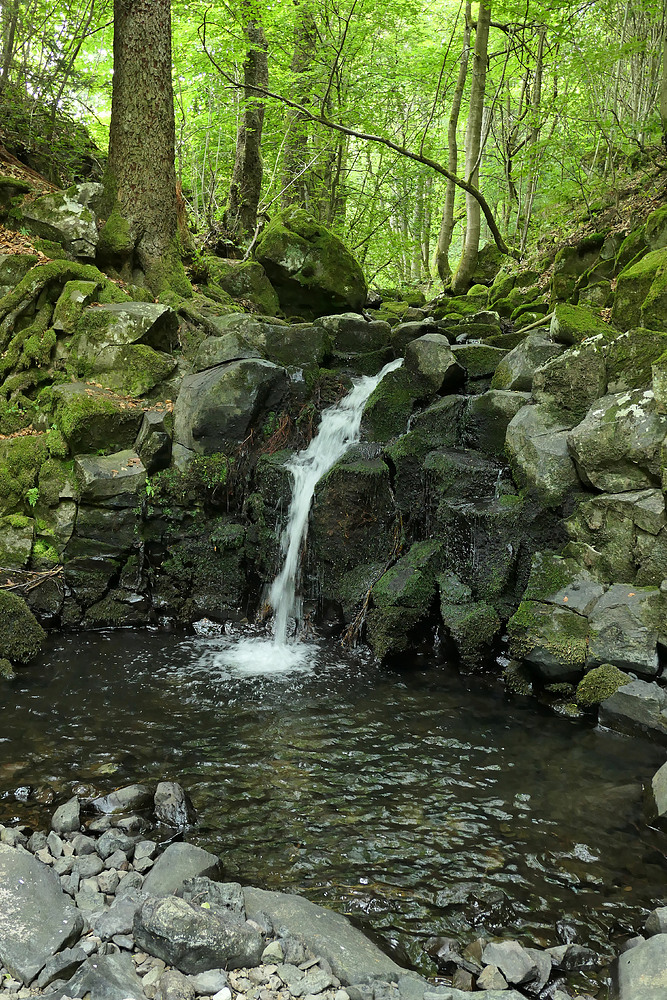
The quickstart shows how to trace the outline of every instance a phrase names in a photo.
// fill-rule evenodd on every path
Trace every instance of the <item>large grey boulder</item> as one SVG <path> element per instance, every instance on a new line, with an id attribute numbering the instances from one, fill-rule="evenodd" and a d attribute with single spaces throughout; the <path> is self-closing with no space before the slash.
<path id="1" fill-rule="evenodd" d="M 51 822 L 51 828 L 56 834 L 71 833 L 79 830 L 81 825 L 80 812 L 80 804 L 77 796 L 73 796 L 69 800 L 58 807 L 53 814 Z"/>
<path id="2" fill-rule="evenodd" d="M 548 407 L 536 405 L 522 407 L 508 425 L 506 435 L 506 451 L 516 479 L 519 485 L 527 488 L 547 506 L 554 507 L 563 502 L 567 496 L 581 488 L 576 470 L 568 450 L 568 434 L 571 423 L 567 418 Z"/>
<path id="3" fill-rule="evenodd" d="M 501 390 L 491 390 L 468 398 L 462 424 L 462 445 L 492 455 L 503 456 L 505 452 L 505 439 L 508 426 L 511 421 L 521 409 L 530 402 L 530 393 Z"/>
<path id="4" fill-rule="evenodd" d="M 155 897 L 166 896 L 181 889 L 186 880 L 199 876 L 217 877 L 220 873 L 220 861 L 216 856 L 194 845 L 186 843 L 174 843 L 169 845 L 157 860 L 145 878 L 142 888 L 146 894 Z"/>
<path id="5" fill-rule="evenodd" d="M 599 714 L 599 721 L 601 725 L 629 735 L 643 734 L 663 744 L 667 744 L 667 692 L 656 683 L 652 683 L 642 680 L 636 680 L 618 689 L 613 695 L 601 703 Z"/>
<path id="6" fill-rule="evenodd" d="M 667 830 L 667 762 L 654 774 L 650 782 L 645 789 L 645 810 L 648 821 Z M 667 917 L 667 908 L 663 908 L 665 917 Z"/>
<path id="7" fill-rule="evenodd" d="M 95 811 L 102 814 L 109 814 L 130 812 L 147 807 L 152 803 L 153 794 L 147 786 L 139 784 L 133 784 L 116 790 L 107 795 L 96 798 L 91 802 Z"/>
<path id="8" fill-rule="evenodd" d="M 482 956 L 482 964 L 495 966 L 501 971 L 508 983 L 518 985 L 530 982 L 538 977 L 538 969 L 530 954 L 517 941 L 502 941 L 489 943 L 484 949 Z"/>
<path id="9" fill-rule="evenodd" d="M 0 844 L 0 960 L 14 977 L 27 984 L 33 981 L 49 959 L 61 949 L 77 941 L 84 927 L 83 918 L 62 890 L 58 877 L 26 851 Z"/>
<path id="10" fill-rule="evenodd" d="M 595 604 L 589 614 L 590 629 L 589 652 L 587 659 L 587 667 L 610 663 L 648 678 L 658 675 L 659 667 L 657 644 L 664 641 L 667 630 L 667 600 L 657 588 L 638 588 L 631 585 L 614 584 Z"/>
<path id="11" fill-rule="evenodd" d="M 194 974 L 221 967 L 230 968 L 254 967 L 259 964 L 264 945 L 262 936 L 256 928 L 229 913 L 213 912 L 178 897 L 169 896 L 145 901 L 134 920 L 134 938 L 139 947 L 187 974 Z"/>
<path id="12" fill-rule="evenodd" d="M 552 359 L 535 371 L 533 382 L 533 394 L 537 402 L 565 412 L 573 423 L 582 420 L 592 404 L 606 392 L 607 386 L 606 365 L 602 354 L 595 345 L 587 342 L 580 346 L 571 348 L 563 354 Z"/>
<path id="13" fill-rule="evenodd" d="M 264 416 L 277 408 L 285 396 L 289 386 L 289 378 L 284 369 L 267 361 L 250 359 L 238 361 L 184 377 L 174 410 L 174 443 L 194 453 L 206 455 L 226 450 L 230 445 L 243 441 L 253 427 L 257 426 Z"/>
<path id="14" fill-rule="evenodd" d="M 315 325 L 323 327 L 331 338 L 333 349 L 338 352 L 346 354 L 363 353 L 380 350 L 388 346 L 392 340 L 390 324 L 379 320 L 367 321 L 361 314 L 348 312 L 337 315 L 319 317 Z"/>
<path id="15" fill-rule="evenodd" d="M 619 1000 L 663 1000 L 667 994 L 667 934 L 657 934 L 620 955 L 613 970 L 614 988 L 613 996 Z"/>
<path id="16" fill-rule="evenodd" d="M 103 955 L 94 955 L 81 965 L 73 977 L 65 985 L 45 994 L 47 1000 L 62 1000 L 66 997 L 73 998 L 81 998 L 85 997 L 89 1000 L 146 1000 L 146 995 L 130 954 L 126 953 Z"/>
<path id="17" fill-rule="evenodd" d="M 568 437 L 568 445 L 584 483 L 605 492 L 614 493 L 649 488 L 660 484 L 660 449 L 667 433 L 667 415 L 657 413 L 653 390 L 639 390 L 607 395 L 594 404 L 582 422 L 572 429 Z"/>
<path id="18" fill-rule="evenodd" d="M 123 346 L 140 343 L 148 345 L 159 351 L 171 351 L 178 344 L 178 315 L 168 306 L 156 303 L 129 301 L 128 302 L 94 306 L 85 309 L 77 326 L 76 346 L 79 353 L 92 349 L 97 350 L 102 346 Z"/>
<path id="19" fill-rule="evenodd" d="M 40 196 L 31 202 L 22 206 L 22 224 L 33 234 L 44 239 L 60 243 L 75 256 L 88 259 L 94 258 L 98 240 L 98 233 L 93 212 L 79 200 L 77 189 L 73 188 L 66 191 L 57 191 Z"/>
<path id="20" fill-rule="evenodd" d="M 406 972 L 382 952 L 343 916 L 311 902 L 301 896 L 244 887 L 246 913 L 249 919 L 259 919 L 262 913 L 267 914 L 275 927 L 286 926 L 294 936 L 315 954 L 325 958 L 330 964 L 334 973 L 343 984 L 358 983 L 368 983 L 378 980 L 397 982 Z"/>
<path id="21" fill-rule="evenodd" d="M 157 820 L 166 825 L 181 829 L 195 822 L 195 812 L 189 797 L 182 787 L 176 782 L 165 781 L 158 783 L 154 797 L 154 811 Z"/>
<path id="22" fill-rule="evenodd" d="M 560 355 L 564 349 L 563 345 L 557 344 L 546 334 L 541 332 L 529 335 L 501 359 L 496 369 L 492 382 L 492 389 L 503 389 L 513 391 L 530 392 L 532 388 L 534 373 L 551 359 Z"/>
<path id="23" fill-rule="evenodd" d="M 426 386 L 431 393 L 437 393 L 454 390 L 462 385 L 465 376 L 464 369 L 459 365 L 445 336 L 436 333 L 428 334 L 411 341 L 406 347 L 405 356 L 405 370 L 415 375 Z"/>

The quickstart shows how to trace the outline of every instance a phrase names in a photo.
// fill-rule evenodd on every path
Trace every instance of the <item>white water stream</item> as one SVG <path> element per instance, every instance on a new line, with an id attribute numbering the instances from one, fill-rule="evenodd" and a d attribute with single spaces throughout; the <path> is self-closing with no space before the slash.
<path id="1" fill-rule="evenodd" d="M 385 375 L 401 366 L 402 358 L 386 365 L 376 376 L 360 378 L 346 397 L 322 412 L 319 430 L 306 449 L 295 455 L 286 466 L 294 478 L 291 503 L 281 541 L 281 550 L 284 557 L 283 567 L 271 585 L 268 600 L 274 611 L 274 633 L 273 640 L 241 639 L 225 650 L 219 664 L 250 673 L 284 671 L 307 666 L 315 657 L 315 647 L 299 641 L 295 635 L 287 636 L 299 614 L 298 588 L 303 544 L 307 535 L 309 512 L 316 485 L 320 480 L 359 438 L 364 408 L 371 394 Z"/>

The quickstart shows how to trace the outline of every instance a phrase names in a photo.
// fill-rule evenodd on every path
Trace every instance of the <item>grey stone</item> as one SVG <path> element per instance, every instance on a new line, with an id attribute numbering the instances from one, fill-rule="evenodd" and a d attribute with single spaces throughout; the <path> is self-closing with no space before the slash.
<path id="1" fill-rule="evenodd" d="M 108 829 L 100 838 L 96 846 L 97 852 L 101 858 L 108 860 L 117 852 L 122 852 L 123 859 L 132 858 L 134 850 L 135 843 L 132 838 L 116 829 Z"/>
<path id="2" fill-rule="evenodd" d="M 105 955 L 96 955 L 87 959 L 79 968 L 71 980 L 58 990 L 45 994 L 48 1000 L 64 1000 L 65 997 L 80 998 L 86 997 L 90 1000 L 146 1000 L 140 978 L 136 974 L 132 959 L 128 953 L 113 953 Z"/>
<path id="3" fill-rule="evenodd" d="M 280 941 L 273 941 L 267 945 L 262 954 L 261 959 L 263 964 L 269 964 L 274 962 L 281 963 L 284 961 L 284 952 Z"/>
<path id="4" fill-rule="evenodd" d="M 64 949 L 56 954 L 46 963 L 37 980 L 37 986 L 42 990 L 56 979 L 68 980 L 75 973 L 78 968 L 87 958 L 85 951 L 80 947 Z"/>
<path id="5" fill-rule="evenodd" d="M 613 971 L 613 978 L 618 1000 L 663 1000 L 667 994 L 667 934 L 658 934 L 624 953 L 618 958 Z"/>
<path id="6" fill-rule="evenodd" d="M 509 423 L 506 434 L 506 449 L 512 469 L 520 486 L 529 488 L 546 506 L 557 506 L 569 495 L 581 488 L 575 467 L 568 450 L 568 435 L 570 423 L 561 416 L 545 406 L 532 405 L 523 407 Z"/>
<path id="7" fill-rule="evenodd" d="M 194 845 L 186 843 L 174 843 L 169 845 L 156 862 L 144 881 L 143 890 L 148 896 L 166 896 L 181 889 L 185 881 L 200 875 L 214 878 L 220 874 L 220 861 L 216 856 Z"/>
<path id="8" fill-rule="evenodd" d="M 78 874 L 80 878 L 90 878 L 96 876 L 102 872 L 104 868 L 104 864 L 101 858 L 94 854 L 90 854 L 77 858 L 74 868 L 74 871 Z"/>
<path id="9" fill-rule="evenodd" d="M 343 916 L 312 903 L 300 896 L 245 887 L 244 893 L 247 916 L 252 919 L 256 912 L 265 912 L 276 926 L 285 926 L 315 954 L 323 957 L 329 962 L 335 975 L 343 984 L 371 982 L 377 979 L 396 982 L 405 972 L 382 952 Z"/>
<path id="10" fill-rule="evenodd" d="M 105 910 L 94 922 L 93 931 L 102 941 L 111 939 L 117 935 L 125 935 L 131 933 L 136 912 L 141 906 L 146 898 L 145 894 L 133 889 L 115 900 L 109 909 Z"/>
<path id="11" fill-rule="evenodd" d="M 128 857 L 122 850 L 114 850 L 114 852 L 105 859 L 105 868 L 113 870 L 114 869 L 121 869 L 128 870 Z"/>
<path id="12" fill-rule="evenodd" d="M 405 353 L 405 368 L 423 381 L 431 393 L 438 393 L 446 391 L 454 391 L 462 386 L 465 378 L 465 371 L 457 361 L 446 337 L 435 333 L 425 335 L 412 341 L 407 345 Z"/>
<path id="13" fill-rule="evenodd" d="M 87 259 L 94 258 L 98 240 L 98 234 L 94 216 L 90 209 L 79 202 L 76 190 L 70 189 L 66 191 L 50 192 L 22 205 L 21 214 L 21 222 L 35 235 L 44 239 L 61 243 L 76 256 Z"/>
<path id="14" fill-rule="evenodd" d="M 362 316 L 357 313 L 342 313 L 337 315 L 323 316 L 316 320 L 316 326 L 322 326 L 327 332 L 331 338 L 334 351 L 347 354 L 362 353 L 376 351 L 388 346 L 392 338 L 391 329 L 388 323 L 378 320 L 368 321 Z"/>
<path id="15" fill-rule="evenodd" d="M 82 856 L 96 853 L 96 840 L 92 837 L 82 834 L 78 834 L 72 838 L 71 843 L 74 854 Z"/>
<path id="16" fill-rule="evenodd" d="M 657 644 L 664 639 L 667 628 L 667 602 L 663 594 L 656 588 L 641 588 L 616 583 L 597 601 L 589 613 L 591 632 L 587 668 L 610 662 L 624 670 L 629 670 L 644 677 L 655 677 L 659 670 Z"/>
<path id="17" fill-rule="evenodd" d="M 28 853 L 20 849 L 0 844 L 0 960 L 13 975 L 27 984 L 35 978 L 48 960 L 57 952 L 77 940 L 83 929 L 83 919 L 63 893 L 58 877 Z"/>
<path id="18" fill-rule="evenodd" d="M 655 936 L 657 934 L 667 934 L 667 906 L 655 908 L 649 915 L 644 926 L 647 937 Z"/>
<path id="19" fill-rule="evenodd" d="M 576 971 L 597 964 L 597 954 L 590 949 L 574 943 L 569 943 L 563 945 L 547 949 L 547 953 L 550 955 L 553 966 L 561 971 Z"/>
<path id="20" fill-rule="evenodd" d="M 90 339 L 98 350 L 101 344 L 107 346 L 124 346 L 137 343 L 145 344 L 159 351 L 171 352 L 178 343 L 178 316 L 169 306 L 156 303 L 129 301 L 127 302 L 95 306 L 84 311 L 81 321 L 78 326 L 77 349 L 84 351 Z M 103 320 L 107 321 L 103 330 L 99 329 Z M 95 331 L 87 336 L 86 332 L 88 327 Z"/>
<path id="21" fill-rule="evenodd" d="M 146 469 L 134 450 L 126 450 L 108 456 L 80 455 L 75 456 L 75 469 L 81 484 L 81 501 L 89 503 L 98 503 L 112 500 L 116 506 L 134 506 L 137 502 L 137 494 L 145 487 Z M 97 803 L 111 798 L 118 793 L 112 794 L 93 801 L 93 807 L 98 808 Z M 113 812 L 117 809 L 99 809 L 99 811 Z"/>
<path id="22" fill-rule="evenodd" d="M 477 984 L 478 989 L 486 991 L 497 990 L 507 990 L 508 984 L 505 978 L 498 968 L 494 965 L 487 965 L 482 971 L 477 979 Z"/>
<path id="23" fill-rule="evenodd" d="M 482 960 L 485 965 L 495 965 L 502 973 L 508 982 L 517 985 L 525 984 L 537 978 L 538 970 L 533 960 L 526 950 L 515 941 L 504 941 L 495 943 L 491 943 L 486 946 L 482 955 Z M 489 988 L 499 988 L 495 986 Z"/>
<path id="24" fill-rule="evenodd" d="M 92 801 L 92 806 L 97 812 L 105 814 L 123 813 L 149 806 L 152 801 L 152 794 L 149 788 L 140 784 L 134 784 L 117 790 L 105 796 L 99 797 Z"/>
<path id="25" fill-rule="evenodd" d="M 117 888 L 120 880 L 117 870 L 107 870 L 100 873 L 97 878 L 100 891 L 106 894 L 114 894 Z"/>
<path id="26" fill-rule="evenodd" d="M 585 418 L 568 434 L 568 445 L 584 483 L 605 492 L 616 493 L 654 487 L 660 483 L 660 448 L 667 432 L 667 415 L 657 413 L 653 390 L 639 390 L 607 395 L 593 404 Z"/>
<path id="27" fill-rule="evenodd" d="M 176 897 L 149 898 L 137 913 L 134 922 L 134 937 L 139 947 L 184 972 L 194 974 L 223 965 L 228 968 L 252 967 L 258 964 L 263 950 L 263 941 L 260 933 L 231 915 L 225 918 Z"/>
<path id="28" fill-rule="evenodd" d="M 196 818 L 194 809 L 185 790 L 176 782 L 165 781 L 158 784 L 154 797 L 154 808 L 156 819 L 166 825 L 180 829 L 193 824 Z"/>
<path id="29" fill-rule="evenodd" d="M 116 891 L 116 897 L 119 898 L 125 895 L 132 890 L 141 889 L 144 883 L 144 876 L 138 872 L 129 872 L 122 878 Z"/>
<path id="30" fill-rule="evenodd" d="M 526 947 L 525 950 L 534 963 L 538 971 L 537 979 L 533 980 L 529 985 L 529 991 L 534 994 L 538 993 L 542 990 L 549 980 L 552 969 L 552 962 L 551 957 L 548 953 L 534 948 Z"/>
<path id="31" fill-rule="evenodd" d="M 191 981 L 185 976 L 177 970 L 173 969 L 162 973 L 159 982 L 158 996 L 159 1000 L 194 1000 L 196 993 L 195 989 Z M 211 994 L 218 991 L 211 991 Z"/>
<path id="32" fill-rule="evenodd" d="M 206 455 L 225 450 L 233 443 L 244 441 L 250 430 L 260 422 L 268 412 L 276 409 L 288 391 L 289 379 L 284 369 L 267 361 L 257 360 L 242 360 L 188 376 L 183 379 L 174 410 L 174 443 L 195 453 Z"/>
<path id="33" fill-rule="evenodd" d="M 80 830 L 80 805 L 77 797 L 74 796 L 65 803 L 57 808 L 51 820 L 51 829 L 55 834 L 62 834 Z"/>
<path id="34" fill-rule="evenodd" d="M 116 825 L 121 832 L 134 836 L 142 833 L 149 828 L 150 824 L 147 819 L 143 816 L 134 813 L 121 819 L 117 820 Z"/>
<path id="35" fill-rule="evenodd" d="M 52 858 L 56 856 L 48 849 L 48 839 L 46 834 L 41 831 L 37 831 L 28 838 L 27 848 L 31 853 L 35 854 L 46 849 Z"/>
<path id="36" fill-rule="evenodd" d="M 491 390 L 468 399 L 462 422 L 462 445 L 482 451 L 486 454 L 503 456 L 505 452 L 505 439 L 508 425 L 520 410 L 530 402 L 530 394 L 526 393 L 502 390 Z"/>
<path id="37" fill-rule="evenodd" d="M 662 765 L 652 778 L 650 783 L 645 789 L 645 811 L 649 822 L 667 830 L 667 763 Z"/>
<path id="38" fill-rule="evenodd" d="M 143 419 L 135 442 L 134 447 L 149 475 L 168 467 L 171 459 L 171 436 L 166 427 L 166 415 L 164 411 L 151 410 L 144 413 Z"/>
<path id="39" fill-rule="evenodd" d="M 105 909 L 105 901 L 103 895 L 96 889 L 88 887 L 81 887 L 75 893 L 74 897 L 77 908 L 88 915 L 89 919 L 93 919 Z"/>
<path id="40" fill-rule="evenodd" d="M 134 849 L 134 862 L 141 859 L 154 859 L 155 855 L 157 852 L 157 845 L 155 841 L 149 840 L 145 840 L 137 843 Z"/>
<path id="41" fill-rule="evenodd" d="M 197 876 L 186 880 L 179 895 L 187 901 L 200 906 L 206 904 L 212 912 L 221 914 L 230 913 L 242 921 L 246 919 L 244 896 L 241 884 L 232 882 L 226 883 L 216 882 L 205 876 Z"/>
<path id="42" fill-rule="evenodd" d="M 227 975 L 223 969 L 211 969 L 187 978 L 197 995 L 212 996 L 225 986 L 227 985 Z"/>
<path id="43" fill-rule="evenodd" d="M 553 358 L 559 356 L 564 350 L 563 346 L 554 342 L 549 336 L 542 333 L 531 333 L 504 357 L 498 365 L 492 383 L 492 388 L 523 392 L 528 392 L 532 390 L 533 377 L 537 369 Z"/>
<path id="44" fill-rule="evenodd" d="M 113 935 L 112 943 L 122 950 L 132 951 L 135 945 L 133 937 L 129 934 L 125 935 L 119 935 Z"/>

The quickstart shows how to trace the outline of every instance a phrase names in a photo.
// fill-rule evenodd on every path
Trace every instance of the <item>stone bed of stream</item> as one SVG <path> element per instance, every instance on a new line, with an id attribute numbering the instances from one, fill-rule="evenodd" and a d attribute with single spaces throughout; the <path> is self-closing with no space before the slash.
<path id="1" fill-rule="evenodd" d="M 48 831 L 53 810 L 75 792 L 83 802 L 132 782 L 180 781 L 191 796 L 199 818 L 186 839 L 222 857 L 225 879 L 303 895 L 348 915 L 400 963 L 431 977 L 438 972 L 429 938 L 446 935 L 464 946 L 496 935 L 541 949 L 573 943 L 589 948 L 603 961 L 574 975 L 581 988 L 596 993 L 608 974 L 606 959 L 644 926 L 648 912 L 664 903 L 667 839 L 642 821 L 641 786 L 664 760 L 663 750 L 536 709 L 535 704 L 506 699 L 496 680 L 481 674 L 462 676 L 435 658 L 405 661 L 406 671 L 382 669 L 359 656 L 342 660 L 338 645 L 324 645 L 311 669 L 284 674 L 240 673 L 224 666 L 229 637 L 142 630 L 119 630 L 53 637 L 45 654 L 14 681 L 12 702 L 1 709 L 0 823 Z M 151 830 L 136 833 L 159 840 Z"/>

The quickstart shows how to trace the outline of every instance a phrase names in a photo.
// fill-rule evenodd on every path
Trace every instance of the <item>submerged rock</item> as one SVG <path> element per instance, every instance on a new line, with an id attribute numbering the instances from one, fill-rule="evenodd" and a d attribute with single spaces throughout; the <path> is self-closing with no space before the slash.
<path id="1" fill-rule="evenodd" d="M 0 590 L 0 657 L 17 664 L 26 664 L 38 655 L 46 638 L 46 634 L 22 598 L 6 590 Z"/>

